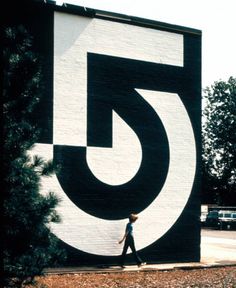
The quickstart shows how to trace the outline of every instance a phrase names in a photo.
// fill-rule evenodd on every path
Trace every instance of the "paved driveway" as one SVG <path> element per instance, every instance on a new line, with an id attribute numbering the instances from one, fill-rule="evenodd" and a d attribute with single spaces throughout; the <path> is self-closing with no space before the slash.
<path id="1" fill-rule="evenodd" d="M 202 229 L 201 236 L 201 262 L 205 263 L 230 264 L 236 264 L 236 231 L 215 230 L 207 229 Z"/>

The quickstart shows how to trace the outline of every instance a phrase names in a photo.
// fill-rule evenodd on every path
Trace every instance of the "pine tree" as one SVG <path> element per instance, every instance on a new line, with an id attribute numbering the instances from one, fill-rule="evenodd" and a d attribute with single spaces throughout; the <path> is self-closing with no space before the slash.
<path id="1" fill-rule="evenodd" d="M 3 251 L 4 279 L 6 287 L 22 287 L 25 283 L 33 280 L 36 275 L 40 275 L 44 268 L 54 264 L 55 262 L 64 257 L 64 251 L 59 249 L 56 237 L 51 234 L 48 223 L 53 222 L 61 221 L 55 209 L 59 201 L 55 195 L 50 191 L 47 196 L 42 196 L 39 191 L 40 178 L 54 173 L 54 169 L 52 161 L 46 162 L 39 157 L 34 157 L 33 161 L 28 155 L 27 151 L 32 148 L 39 138 L 40 130 L 33 123 L 32 118 L 33 112 L 40 100 L 40 96 L 42 92 L 42 75 L 39 58 L 34 52 L 32 48 L 33 39 L 23 26 L 5 28 L 3 43 L 3 135 L 4 139 L 3 168 L 4 173 L 3 182 Z"/>

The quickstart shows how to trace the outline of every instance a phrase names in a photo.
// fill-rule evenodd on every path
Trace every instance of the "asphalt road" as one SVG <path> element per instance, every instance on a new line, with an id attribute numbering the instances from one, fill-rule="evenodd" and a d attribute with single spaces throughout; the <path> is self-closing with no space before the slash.
<path id="1" fill-rule="evenodd" d="M 206 229 L 202 229 L 201 236 L 201 262 L 209 263 L 226 264 L 236 264 L 236 231 L 228 230 L 218 230 Z"/>

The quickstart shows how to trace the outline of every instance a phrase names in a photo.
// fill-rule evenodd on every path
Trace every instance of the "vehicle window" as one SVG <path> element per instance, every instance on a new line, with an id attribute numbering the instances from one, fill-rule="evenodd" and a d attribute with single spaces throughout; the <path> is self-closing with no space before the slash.
<path id="1" fill-rule="evenodd" d="M 231 218 L 231 213 L 225 213 L 225 215 L 223 216 L 230 218 Z"/>
<path id="2" fill-rule="evenodd" d="M 214 219 L 218 218 L 218 212 L 209 212 L 208 216 L 206 217 L 209 218 L 214 218 Z"/>
<path id="3" fill-rule="evenodd" d="M 217 212 L 211 212 L 210 215 L 215 216 L 219 215 L 218 214 Z"/>

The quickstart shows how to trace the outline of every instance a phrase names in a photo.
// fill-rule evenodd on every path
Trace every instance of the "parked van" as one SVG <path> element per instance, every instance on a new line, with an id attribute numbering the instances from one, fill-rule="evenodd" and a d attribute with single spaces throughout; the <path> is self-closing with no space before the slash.
<path id="1" fill-rule="evenodd" d="M 231 229 L 236 228 L 236 211 L 228 211 L 220 210 L 218 214 L 218 217 L 220 225 L 220 229 Z"/>
<path id="2" fill-rule="evenodd" d="M 209 211 L 206 218 L 205 225 L 205 226 L 210 227 L 216 228 L 220 228 L 219 216 L 219 212 L 215 210 L 211 211 Z"/>
<path id="3" fill-rule="evenodd" d="M 236 211 L 230 211 L 220 210 L 218 211 L 214 210 L 209 212 L 206 218 L 205 226 L 214 228 L 219 229 L 236 229 Z"/>

